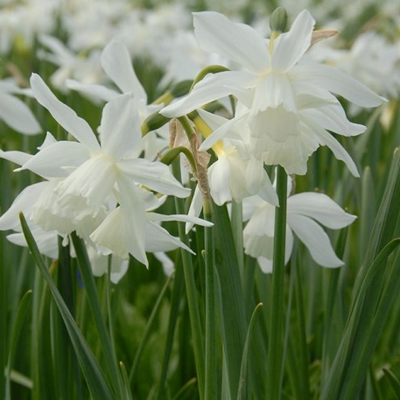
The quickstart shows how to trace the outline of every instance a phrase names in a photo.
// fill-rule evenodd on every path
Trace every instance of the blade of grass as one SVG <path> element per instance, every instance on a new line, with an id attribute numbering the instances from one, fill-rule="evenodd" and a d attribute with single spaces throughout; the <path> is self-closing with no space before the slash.
<path id="1" fill-rule="evenodd" d="M 249 359 L 250 359 L 249 354 L 250 346 L 254 337 L 254 329 L 262 308 L 262 303 L 259 303 L 254 310 L 250 322 L 245 342 L 240 373 L 239 387 L 238 392 L 237 399 L 240 400 L 251 398 L 248 382 L 247 375 L 248 377 Z"/>
<path id="2" fill-rule="evenodd" d="M 117 397 L 123 399 L 123 390 L 122 379 L 119 371 L 113 344 L 109 335 L 103 315 L 99 297 L 91 267 L 84 243 L 74 232 L 71 236 L 82 278 L 88 297 L 89 306 L 91 310 L 95 323 L 106 365 L 114 390 L 117 395 Z"/>
<path id="3" fill-rule="evenodd" d="M 25 238 L 34 260 L 47 284 L 56 303 L 59 309 L 74 347 L 91 394 L 97 400 L 111 400 L 115 398 L 111 390 L 108 385 L 103 373 L 87 343 L 60 294 L 43 260 L 36 243 L 22 213 L 20 213 L 20 219 L 22 228 Z"/>
<path id="4" fill-rule="evenodd" d="M 386 379 L 389 383 L 395 395 L 396 400 L 400 400 L 400 382 L 393 373 L 389 370 L 385 368 L 383 368 L 383 372 Z"/>
<path id="5" fill-rule="evenodd" d="M 18 341 L 28 308 L 31 303 L 32 293 L 30 289 L 23 297 L 18 308 L 15 320 L 13 326 L 11 336 L 10 348 L 9 352 L 7 365 L 6 370 L 6 385 L 5 400 L 11 400 L 11 387 L 10 383 L 11 379 L 11 370 L 17 346 Z"/>

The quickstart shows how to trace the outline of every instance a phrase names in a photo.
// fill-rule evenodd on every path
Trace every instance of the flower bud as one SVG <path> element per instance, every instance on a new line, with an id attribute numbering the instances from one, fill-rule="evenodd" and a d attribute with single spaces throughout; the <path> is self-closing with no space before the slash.
<path id="1" fill-rule="evenodd" d="M 272 32 L 285 32 L 286 30 L 287 22 L 288 18 L 287 14 L 286 9 L 282 7 L 277 7 L 273 12 L 270 18 L 270 23 L 269 21 L 270 27 Z"/>

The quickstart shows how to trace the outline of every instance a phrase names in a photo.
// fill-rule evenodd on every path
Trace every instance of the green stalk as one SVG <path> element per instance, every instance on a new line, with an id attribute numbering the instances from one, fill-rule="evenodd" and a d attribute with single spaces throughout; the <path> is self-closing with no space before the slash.
<path id="1" fill-rule="evenodd" d="M 205 399 L 217 399 L 217 380 L 218 374 L 216 358 L 217 358 L 216 337 L 216 296 L 215 287 L 216 283 L 215 278 L 215 248 L 214 231 L 213 227 L 205 228 L 205 272 L 206 294 L 206 306 L 205 347 Z M 210 197 L 203 197 L 203 211 L 205 220 L 212 221 L 212 203 Z"/>
<path id="2" fill-rule="evenodd" d="M 203 330 L 201 322 L 198 300 L 197 295 L 197 290 L 195 282 L 193 265 L 191 256 L 186 250 L 181 250 L 182 261 L 184 274 L 186 293 L 188 301 L 191 329 L 193 337 L 193 344 L 197 375 L 200 399 L 204 400 L 205 377 L 204 342 Z M 185 244 L 189 245 L 188 237 L 185 233 L 185 228 L 183 223 L 178 223 L 178 228 L 180 240 Z M 175 203 L 177 214 L 185 214 L 186 212 L 184 203 L 182 199 L 175 198 Z M 179 179 L 180 177 L 180 167 L 179 163 L 175 162 L 172 165 L 174 176 Z"/>
<path id="3" fill-rule="evenodd" d="M 275 215 L 274 242 L 272 288 L 270 300 L 271 304 L 271 311 L 269 317 L 269 333 L 267 372 L 267 398 L 277 400 L 281 399 L 281 388 L 282 378 L 281 374 L 283 353 L 284 318 L 285 314 L 284 299 L 284 279 L 285 257 L 286 219 L 287 193 L 287 175 L 283 167 L 277 166 L 277 193 L 279 201 L 279 207 L 276 208 Z"/>

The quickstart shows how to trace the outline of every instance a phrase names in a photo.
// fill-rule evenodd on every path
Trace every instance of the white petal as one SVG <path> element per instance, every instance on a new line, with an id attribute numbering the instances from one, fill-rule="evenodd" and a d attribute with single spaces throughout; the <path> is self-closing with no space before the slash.
<path id="1" fill-rule="evenodd" d="M 220 54 L 255 72 L 262 72 L 270 67 L 270 58 L 268 50 L 263 38 L 250 26 L 231 22 L 230 20 L 223 15 L 215 12 L 203 12 L 199 13 L 194 13 L 194 21 L 195 35 L 200 46 L 204 50 Z"/>
<path id="2" fill-rule="evenodd" d="M 116 91 L 108 88 L 102 85 L 92 84 L 83 84 L 75 80 L 67 79 L 66 82 L 66 87 L 93 98 L 102 100 L 106 102 L 110 101 L 121 94 Z"/>
<path id="3" fill-rule="evenodd" d="M 194 254 L 194 252 L 178 238 L 171 235 L 168 231 L 157 224 L 152 222 L 148 222 L 146 226 L 146 252 L 159 252 L 170 251 L 178 248 L 182 248 L 188 251 L 192 254 Z"/>
<path id="4" fill-rule="evenodd" d="M 100 147 L 92 130 L 87 122 L 83 119 L 77 116 L 77 114 L 71 108 L 59 101 L 44 82 L 40 76 L 36 74 L 32 74 L 30 81 L 33 93 L 38 102 L 50 112 L 53 117 L 57 122 L 80 142 L 92 150 L 96 150 Z"/>
<path id="5" fill-rule="evenodd" d="M 31 111 L 25 103 L 19 99 L 6 93 L 0 93 L 0 119 L 4 120 L 5 123 L 15 130 L 21 133 L 29 135 L 41 133 L 41 128 L 39 124 L 34 116 Z"/>
<path id="6" fill-rule="evenodd" d="M 288 214 L 298 214 L 312 218 L 328 228 L 335 229 L 339 229 L 350 225 L 357 217 L 353 215 L 346 213 L 339 205 L 326 195 L 321 193 L 306 192 L 290 196 L 287 201 L 287 206 Z"/>
<path id="7" fill-rule="evenodd" d="M 194 89 L 187 96 L 168 106 L 160 111 L 161 114 L 168 117 L 182 116 L 204 105 L 213 101 L 229 95 L 232 92 L 231 87 L 236 87 L 245 88 L 253 86 L 255 81 L 255 76 L 252 74 L 244 72 L 239 72 L 230 71 L 214 74 L 208 74 L 205 78 L 195 85 Z"/>
<path id="8" fill-rule="evenodd" d="M 290 31 L 286 33 L 282 33 L 274 43 L 274 49 L 272 59 L 272 67 L 278 70 L 285 71 L 289 69 L 297 62 L 310 46 L 311 42 L 312 33 L 315 21 L 311 15 L 307 10 L 303 10 L 297 17 L 293 23 Z"/>
<path id="9" fill-rule="evenodd" d="M 162 264 L 163 270 L 166 276 L 171 276 L 174 270 L 175 265 L 173 261 L 163 252 L 154 252 L 153 254 L 156 259 Z"/>
<path id="10" fill-rule="evenodd" d="M 331 268 L 338 267 L 344 264 L 336 255 L 333 249 L 328 236 L 326 233 L 316 222 L 309 218 L 301 215 L 289 214 L 287 221 L 290 227 L 299 238 L 306 246 L 315 262 L 322 266 Z"/>
<path id="11" fill-rule="evenodd" d="M 229 188 L 230 176 L 230 170 L 229 163 L 226 157 L 222 157 L 212 164 L 208 171 L 208 175 L 211 195 L 214 201 L 218 205 L 223 205 L 224 203 L 232 200 L 232 196 Z"/>
<path id="12" fill-rule="evenodd" d="M 126 94 L 117 97 L 105 105 L 103 111 L 100 129 L 100 135 L 102 150 L 115 160 L 118 160 L 128 156 L 134 152 L 139 145 L 142 136 L 141 132 L 139 116 L 137 108 L 137 103 L 132 94 Z"/>
<path id="13" fill-rule="evenodd" d="M 82 164 L 90 157 L 88 149 L 80 143 L 74 142 L 61 141 L 47 146 L 42 149 L 25 163 L 22 166 L 19 170 L 29 170 L 39 175 L 47 178 L 56 177 L 64 177 L 68 175 L 68 169 L 79 167 Z"/>
<path id="14" fill-rule="evenodd" d="M 358 172 L 357 168 L 354 162 L 350 156 L 340 143 L 329 133 L 318 125 L 309 119 L 305 122 L 311 130 L 317 135 L 321 145 L 327 145 L 334 154 L 337 159 L 343 161 L 349 169 L 353 176 L 358 177 L 360 176 Z"/>
<path id="15" fill-rule="evenodd" d="M 107 74 L 115 83 L 123 93 L 133 92 L 135 98 L 142 101 L 147 105 L 147 95 L 143 87 L 139 81 L 133 69 L 132 63 L 127 47 L 121 42 L 113 41 L 106 46 L 106 47 L 103 51 L 101 57 L 101 64 L 104 70 Z"/>
<path id="16" fill-rule="evenodd" d="M 198 185 L 197 185 L 194 192 L 190 206 L 188 212 L 188 216 L 191 217 L 198 217 L 200 214 L 202 210 L 203 205 L 203 201 L 201 193 L 199 189 Z M 188 234 L 194 225 L 193 222 L 187 222 L 185 225 L 185 233 Z"/>
<path id="17" fill-rule="evenodd" d="M 331 92 L 342 96 L 352 102 L 363 107 L 376 107 L 382 104 L 385 99 L 379 96 L 367 87 L 355 79 L 335 68 L 323 64 L 305 63 L 296 67 L 296 71 L 297 79 L 301 79 L 308 80 L 316 86 L 322 87 Z"/>
<path id="18" fill-rule="evenodd" d="M 167 221 L 192 222 L 191 223 L 198 225 L 204 226 L 205 227 L 209 227 L 213 226 L 213 223 L 197 217 L 189 215 L 177 214 L 168 215 L 160 214 L 152 212 L 153 213 L 148 213 L 146 214 L 147 220 L 160 222 Z"/>
<path id="19" fill-rule="evenodd" d="M 36 199 L 39 197 L 44 188 L 47 184 L 47 182 L 41 182 L 26 187 L 15 199 L 11 206 L 6 212 L 1 215 L 0 220 L 0 230 L 18 229 L 20 227 L 19 214 L 20 212 L 24 212 L 25 218 L 29 219 Z"/>
<path id="20" fill-rule="evenodd" d="M 188 197 L 191 193 L 190 189 L 183 187 L 173 176 L 168 166 L 160 162 L 153 162 L 143 159 L 138 159 L 134 160 L 125 160 L 117 164 L 121 170 L 121 171 L 133 178 L 136 182 L 148 187 L 163 194 L 176 196 L 182 198 Z"/>
<path id="21" fill-rule="evenodd" d="M 29 154 L 19 151 L 4 151 L 0 149 L 0 158 L 10 161 L 16 164 L 21 165 L 25 163 L 30 160 L 33 156 Z"/>

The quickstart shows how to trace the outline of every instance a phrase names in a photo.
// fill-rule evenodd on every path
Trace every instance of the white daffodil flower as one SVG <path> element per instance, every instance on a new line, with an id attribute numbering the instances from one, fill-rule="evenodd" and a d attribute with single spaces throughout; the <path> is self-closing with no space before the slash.
<path id="1" fill-rule="evenodd" d="M 47 108 L 60 125 L 75 138 L 78 142 L 64 141 L 56 142 L 44 147 L 23 165 L 21 169 L 28 169 L 48 179 L 58 178 L 60 180 L 54 189 L 57 204 L 74 216 L 74 223 L 81 221 L 88 217 L 94 219 L 98 216 L 102 218 L 105 211 L 107 215 L 90 236 L 93 241 L 97 241 L 101 246 L 108 247 L 106 241 L 115 239 L 108 233 L 120 229 L 119 222 L 123 223 L 130 244 L 115 250 L 117 254 L 125 256 L 129 253 L 147 266 L 145 246 L 146 207 L 141 195 L 140 184 L 161 193 L 181 197 L 187 197 L 191 191 L 183 187 L 172 175 L 166 165 L 137 158 L 137 149 L 140 145 L 141 137 L 140 124 L 135 100 L 131 94 L 121 95 L 109 102 L 104 108 L 100 129 L 100 143 L 86 121 L 76 115 L 74 111 L 58 100 L 39 76 L 33 73 L 31 80 L 31 84 L 34 95 L 40 104 Z M 108 213 L 107 206 L 111 202 L 120 205 Z"/>
<path id="2" fill-rule="evenodd" d="M 42 131 L 40 126 L 30 109 L 23 101 L 13 95 L 20 94 L 25 95 L 31 93 L 18 87 L 14 80 L 10 79 L 6 79 L 4 80 L 0 80 L 0 119 L 13 129 L 21 133 L 29 135 L 37 134 Z"/>
<path id="3" fill-rule="evenodd" d="M 365 130 L 364 126 L 349 122 L 341 105 L 332 93 L 343 96 L 351 102 L 364 107 L 377 107 L 384 100 L 358 81 L 334 68 L 306 60 L 303 56 L 311 44 L 313 29 L 315 22 L 309 12 L 305 10 L 297 16 L 290 30 L 270 40 L 265 40 L 252 27 L 242 24 L 234 23 L 221 14 L 213 12 L 194 13 L 195 35 L 201 47 L 205 50 L 221 54 L 240 66 L 240 70 L 210 74 L 197 84 L 189 95 L 163 109 L 160 113 L 169 117 L 183 115 L 210 102 L 233 94 L 248 111 L 239 119 L 245 119 L 250 128 L 252 143 L 251 147 L 254 157 L 269 165 L 282 165 L 288 173 L 305 174 L 307 167 L 306 162 L 310 155 L 321 145 L 327 145 L 338 159 L 343 160 L 349 168 L 353 175 L 358 176 L 358 172 L 349 155 L 328 130 L 346 136 L 358 135 Z M 229 130 L 222 127 L 203 143 L 199 150 L 205 150 L 227 135 Z"/>
<path id="4" fill-rule="evenodd" d="M 285 263 L 289 260 L 292 252 L 294 238 L 293 233 L 303 242 L 310 252 L 312 258 L 319 265 L 330 268 L 338 267 L 344 264 L 336 255 L 333 249 L 328 236 L 319 224 L 323 225 L 331 229 L 340 229 L 350 225 L 357 217 L 347 213 L 325 194 L 306 192 L 287 197 L 287 214 Z M 268 273 L 272 272 L 274 237 L 275 207 L 265 201 L 258 196 L 254 196 L 244 199 L 243 204 L 243 219 L 248 222 L 244 229 L 244 245 L 246 254 L 256 258 L 263 272 Z"/>

